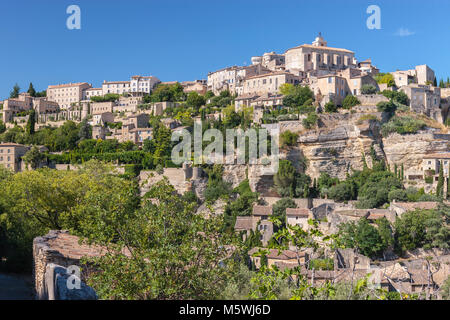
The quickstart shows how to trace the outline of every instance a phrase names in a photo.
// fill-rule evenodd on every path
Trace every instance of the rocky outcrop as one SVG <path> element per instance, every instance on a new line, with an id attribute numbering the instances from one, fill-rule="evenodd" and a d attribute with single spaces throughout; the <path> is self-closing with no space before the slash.
<path id="1" fill-rule="evenodd" d="M 318 178 L 321 172 L 326 172 L 332 176 L 345 180 L 347 173 L 351 173 L 351 169 L 360 170 L 363 168 L 363 164 L 362 155 L 370 155 L 371 146 L 380 143 L 379 126 L 379 122 L 364 120 L 359 125 L 350 123 L 335 126 L 332 128 L 326 127 L 317 131 L 311 131 L 299 137 L 299 147 L 302 151 L 304 156 L 308 159 L 308 165 L 306 173 L 313 178 Z M 380 147 L 377 157 L 384 157 Z M 371 158 L 366 156 L 366 162 L 371 166 Z"/>
<path id="2" fill-rule="evenodd" d="M 421 167 L 423 157 L 429 153 L 448 152 L 450 149 L 450 134 L 438 134 L 426 132 L 416 134 L 402 135 L 394 133 L 383 139 L 383 148 L 388 164 L 393 168 L 395 164 L 399 165 L 403 164 L 405 170 L 405 174 L 414 174 L 418 172 L 422 172 Z"/>

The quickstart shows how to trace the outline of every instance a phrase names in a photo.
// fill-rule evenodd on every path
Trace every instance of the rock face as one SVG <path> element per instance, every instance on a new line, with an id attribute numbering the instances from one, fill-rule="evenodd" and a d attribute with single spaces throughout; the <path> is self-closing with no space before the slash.
<path id="1" fill-rule="evenodd" d="M 366 162 L 370 167 L 372 160 L 370 156 L 371 146 L 374 145 L 378 157 L 385 158 L 381 147 L 375 147 L 380 144 L 381 140 L 379 122 L 371 120 L 354 121 L 356 117 L 347 116 L 338 118 L 334 119 L 326 119 L 322 124 L 322 129 L 315 131 L 310 131 L 299 137 L 299 142 L 298 146 L 302 151 L 304 156 L 308 159 L 308 163 L 306 173 L 313 178 L 318 178 L 321 172 L 326 172 L 332 176 L 341 179 L 345 179 L 347 174 L 351 172 L 351 169 L 360 170 L 363 168 L 363 163 L 362 156 L 366 155 Z"/>
<path id="2" fill-rule="evenodd" d="M 98 299 L 94 289 L 88 286 L 75 275 L 70 272 L 67 268 L 52 263 L 47 265 L 45 276 L 45 284 L 48 300 L 96 300 Z"/>
<path id="3" fill-rule="evenodd" d="M 429 153 L 448 152 L 450 149 L 450 135 L 446 134 L 437 134 L 424 132 L 422 133 L 406 135 L 392 134 L 385 138 L 383 138 L 383 148 L 388 162 L 391 166 L 392 169 L 395 164 L 404 164 L 405 174 L 414 174 L 418 172 L 422 172 L 421 167 L 423 157 Z"/>

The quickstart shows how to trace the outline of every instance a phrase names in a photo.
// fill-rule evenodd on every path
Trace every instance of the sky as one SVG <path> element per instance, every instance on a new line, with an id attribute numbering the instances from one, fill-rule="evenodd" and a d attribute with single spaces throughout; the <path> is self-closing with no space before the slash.
<path id="1" fill-rule="evenodd" d="M 178 81 L 206 79 L 209 72 L 232 65 L 250 65 L 251 57 L 272 51 L 283 54 L 287 49 L 306 43 L 310 44 L 320 31 L 330 47 L 344 48 L 354 51 L 358 60 L 372 59 L 372 63 L 385 72 L 412 68 L 416 65 L 427 64 L 435 71 L 438 79 L 450 77 L 450 0 L 326 0 L 314 1 L 294 0 L 274 1 L 258 0 L 61 0 L 0 0 L 0 100 L 7 98 L 16 82 L 25 92 L 31 81 L 37 91 L 45 90 L 48 85 L 73 82 L 87 82 L 98 88 L 104 80 L 112 81 L 127 80 L 133 75 L 153 75 L 164 81 Z M 66 11 L 69 5 L 78 5 L 81 11 L 81 29 L 69 30 L 65 24 L 70 15 Z M 368 29 L 366 21 L 371 14 L 366 12 L 369 5 L 377 5 L 381 12 L 381 29 Z"/>

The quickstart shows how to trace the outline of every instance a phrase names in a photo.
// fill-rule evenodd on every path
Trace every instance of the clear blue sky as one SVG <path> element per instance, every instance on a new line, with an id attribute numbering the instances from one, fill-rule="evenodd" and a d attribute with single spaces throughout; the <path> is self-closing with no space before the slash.
<path id="1" fill-rule="evenodd" d="M 409 68 L 419 64 L 429 64 L 436 72 L 438 78 L 450 76 L 450 0 L 369 0 L 274 1 L 258 0 L 146 0 L 27 0 L 1 0 L 0 5 L 0 99 L 7 98 L 16 81 L 23 90 L 27 90 L 30 80 L 37 90 L 44 90 L 50 84 L 85 81 L 97 86 L 104 80 L 125 80 L 134 74 L 153 75 L 164 81 L 206 79 L 207 73 L 226 66 L 250 64 L 250 57 L 270 51 L 283 52 L 287 49 L 305 43 L 311 43 L 320 30 L 330 46 L 345 48 L 355 51 L 358 59 L 372 58 L 372 62 L 383 71 Z M 66 7 L 75 3 L 81 7 L 81 30 L 67 30 L 66 25 Z M 371 3 L 381 7 L 381 30 L 370 30 L 365 26 L 368 15 L 365 10 Z"/>

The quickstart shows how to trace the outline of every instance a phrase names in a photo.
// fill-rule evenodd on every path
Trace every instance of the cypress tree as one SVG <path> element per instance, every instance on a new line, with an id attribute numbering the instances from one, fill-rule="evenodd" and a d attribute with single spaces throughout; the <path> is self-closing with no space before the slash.
<path id="1" fill-rule="evenodd" d="M 397 164 L 395 164 L 394 169 L 395 177 L 398 178 L 399 177 L 398 174 L 398 168 Z"/>
<path id="2" fill-rule="evenodd" d="M 17 98 L 20 92 L 20 88 L 17 83 L 16 83 L 13 88 L 13 89 L 10 93 L 10 98 Z"/>
<path id="3" fill-rule="evenodd" d="M 443 197 L 444 180 L 443 171 L 443 164 L 444 163 L 440 162 L 440 166 L 439 173 L 438 183 L 436 189 L 436 195 L 439 197 Z"/>
<path id="4" fill-rule="evenodd" d="M 35 131 L 36 113 L 34 109 L 32 109 L 29 114 L 29 116 L 26 127 L 26 131 L 29 135 L 33 135 L 35 132 Z"/>
<path id="5" fill-rule="evenodd" d="M 36 97 L 36 92 L 34 88 L 32 83 L 30 82 L 29 88 L 27 92 L 31 95 L 29 96 Z"/>

